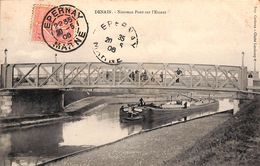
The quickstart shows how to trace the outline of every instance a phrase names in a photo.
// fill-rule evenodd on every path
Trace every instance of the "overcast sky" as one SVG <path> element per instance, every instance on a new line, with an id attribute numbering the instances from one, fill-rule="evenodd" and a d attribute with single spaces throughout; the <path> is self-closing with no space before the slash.
<path id="1" fill-rule="evenodd" d="M 258 19 L 257 26 L 258 32 L 257 51 L 257 69 L 260 69 L 260 11 L 260 2 L 257 0 L 213 0 L 209 1 L 205 0 L 187 0 L 157 1 L 141 1 L 136 0 L 128 1 L 95 1 L 79 0 L 75 1 L 49 0 L 1 0 L 0 33 L 1 36 L 0 41 L 0 62 L 2 63 L 4 58 L 3 49 L 8 48 L 8 63 L 41 62 L 53 62 L 55 51 L 49 47 L 43 42 L 32 41 L 33 4 L 48 4 L 52 5 L 69 4 L 74 5 L 85 13 L 89 26 L 89 31 L 87 39 L 83 45 L 75 51 L 68 53 L 58 53 L 58 61 L 62 62 L 79 61 L 99 61 L 93 53 L 92 44 L 96 39 L 92 32 L 101 24 L 109 20 L 121 22 L 125 22 L 135 28 L 138 35 L 139 43 L 137 49 L 126 49 L 122 51 L 120 56 L 123 61 L 128 62 L 152 62 L 175 63 L 192 63 L 215 64 L 241 65 L 241 52 L 245 51 L 245 64 L 249 69 L 253 69 L 253 35 L 254 29 L 253 25 L 254 19 L 254 7 L 257 6 L 257 13 Z M 119 10 L 155 10 L 166 11 L 167 14 L 95 14 L 95 10 L 110 10 L 114 11 Z"/>

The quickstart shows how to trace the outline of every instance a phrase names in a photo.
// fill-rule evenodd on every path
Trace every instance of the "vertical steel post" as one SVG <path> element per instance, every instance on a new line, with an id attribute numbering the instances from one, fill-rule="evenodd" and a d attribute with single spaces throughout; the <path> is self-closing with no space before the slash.
<path id="1" fill-rule="evenodd" d="M 116 66 L 113 66 L 113 86 L 117 85 L 116 84 Z"/>
<path id="2" fill-rule="evenodd" d="M 167 71 L 168 63 L 167 63 L 165 64 L 164 65 L 164 77 L 163 75 L 164 79 L 163 77 L 164 87 L 168 86 L 167 85 L 166 78 L 167 78 L 166 76 L 167 72 L 166 69 Z"/>
<path id="3" fill-rule="evenodd" d="M 6 71 L 5 75 L 6 73 L 5 81 L 6 85 L 5 83 L 5 88 L 12 88 L 13 86 L 13 80 L 14 74 L 13 70 L 14 66 L 13 64 L 9 65 L 11 64 L 7 64 L 6 67 Z"/>
<path id="4" fill-rule="evenodd" d="M 6 64 L 2 64 L 1 67 L 1 86 L 2 88 L 6 88 L 6 84 L 7 70 L 7 65 Z"/>
<path id="5" fill-rule="evenodd" d="M 241 70 L 241 77 L 239 81 L 241 86 L 240 85 L 240 89 L 245 90 L 246 90 L 246 89 L 248 85 L 247 69 L 247 68 L 248 67 L 242 67 Z"/>
<path id="6" fill-rule="evenodd" d="M 194 87 L 193 86 L 193 72 L 192 74 L 193 70 L 193 65 L 191 64 L 189 64 L 190 70 L 190 88 Z"/>
<path id="7" fill-rule="evenodd" d="M 61 70 L 62 77 L 61 75 L 62 83 L 62 87 L 66 86 L 65 85 L 65 73 L 66 67 L 66 63 L 63 63 L 62 66 L 62 72 Z"/>
<path id="8" fill-rule="evenodd" d="M 138 78 L 138 87 L 142 86 L 141 85 L 141 70 L 142 68 L 140 63 L 138 63 L 138 72 L 139 70 L 138 75 L 139 73 Z"/>
<path id="9" fill-rule="evenodd" d="M 41 64 L 37 64 L 36 71 L 36 77 L 35 81 L 36 83 L 36 87 L 39 87 L 39 81 L 40 73 L 39 69 Z"/>
<path id="10" fill-rule="evenodd" d="M 218 72 L 218 67 L 220 66 L 216 65 L 215 66 L 216 77 L 215 82 L 215 88 L 217 89 L 219 85 L 218 83 L 219 79 Z"/>
<path id="11" fill-rule="evenodd" d="M 91 82 L 90 81 L 91 78 L 90 75 L 90 71 L 92 63 L 89 63 L 88 70 L 88 85 L 89 87 Z"/>

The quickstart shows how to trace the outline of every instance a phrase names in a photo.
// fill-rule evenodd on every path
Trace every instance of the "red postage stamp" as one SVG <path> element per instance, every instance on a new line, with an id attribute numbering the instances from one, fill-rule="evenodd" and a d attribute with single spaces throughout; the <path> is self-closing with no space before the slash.
<path id="1" fill-rule="evenodd" d="M 49 10 L 55 6 L 45 5 L 41 5 L 35 4 L 33 7 L 32 23 L 32 27 L 30 28 L 32 28 L 31 35 L 32 33 L 31 40 L 34 41 L 39 41 L 44 42 L 41 32 L 41 28 L 42 22 L 44 18 L 44 17 Z M 48 41 L 52 40 L 52 38 L 46 40 L 48 40 Z M 53 41 L 54 43 L 54 40 Z"/>
<path id="2" fill-rule="evenodd" d="M 39 41 L 44 42 L 51 48 L 57 51 L 62 52 L 69 52 L 74 50 L 78 48 L 83 44 L 87 37 L 88 31 L 88 24 L 85 16 L 83 12 L 74 6 L 66 4 L 56 6 L 34 5 L 33 10 L 32 33 L 32 41 Z"/>

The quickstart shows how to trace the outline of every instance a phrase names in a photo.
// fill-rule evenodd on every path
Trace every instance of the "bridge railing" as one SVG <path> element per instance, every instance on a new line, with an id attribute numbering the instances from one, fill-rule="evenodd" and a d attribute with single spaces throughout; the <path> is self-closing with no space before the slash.
<path id="1" fill-rule="evenodd" d="M 73 87 L 96 88 L 163 88 L 170 89 L 174 88 L 185 89 L 197 89 L 220 90 L 244 90 L 246 87 L 246 70 L 248 69 L 237 66 L 217 65 L 191 64 L 165 63 L 124 63 L 115 66 L 96 62 L 77 63 L 47 63 L 13 64 L 2 65 L 2 82 L 3 88 L 11 89 L 38 88 L 69 88 Z"/>

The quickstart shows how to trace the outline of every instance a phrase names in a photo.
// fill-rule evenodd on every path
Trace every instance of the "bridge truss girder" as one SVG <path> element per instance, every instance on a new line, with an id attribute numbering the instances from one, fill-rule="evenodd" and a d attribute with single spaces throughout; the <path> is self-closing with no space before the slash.
<path id="1" fill-rule="evenodd" d="M 96 62 L 76 63 L 42 63 L 36 64 L 32 63 L 28 64 L 14 64 L 2 65 L 2 72 L 4 88 L 11 89 L 55 88 L 71 88 L 75 87 L 90 88 L 151 88 L 174 89 L 195 89 L 218 90 L 232 90 L 230 91 L 243 90 L 246 88 L 246 69 L 238 66 L 216 65 L 192 64 L 162 63 L 124 63 L 115 66 Z"/>

